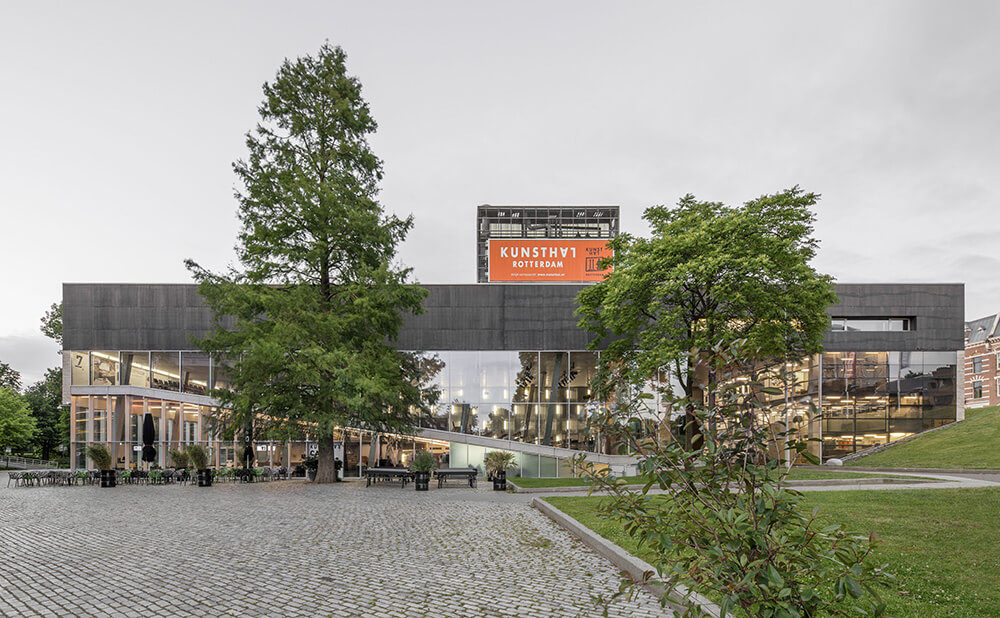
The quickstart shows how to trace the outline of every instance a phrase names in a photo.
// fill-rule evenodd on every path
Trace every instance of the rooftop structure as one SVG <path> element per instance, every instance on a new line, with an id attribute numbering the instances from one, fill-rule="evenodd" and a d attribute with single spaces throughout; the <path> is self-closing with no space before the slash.
<path id="1" fill-rule="evenodd" d="M 477 209 L 477 282 L 580 282 L 599 281 L 603 276 L 603 270 L 596 267 L 599 259 L 608 255 L 602 250 L 606 242 L 619 234 L 619 206 L 503 206 L 481 205 Z M 510 251 L 516 247 L 518 251 L 511 257 Z M 541 243 L 545 240 L 560 241 L 556 243 Z M 516 265 L 509 261 L 521 257 Z"/>

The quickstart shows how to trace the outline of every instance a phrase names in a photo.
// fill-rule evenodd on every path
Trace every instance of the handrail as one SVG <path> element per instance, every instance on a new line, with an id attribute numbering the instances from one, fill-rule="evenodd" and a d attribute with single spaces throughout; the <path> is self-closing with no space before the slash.
<path id="1" fill-rule="evenodd" d="M 0 455 L 0 461 L 2 461 L 6 467 L 13 467 L 36 466 L 55 468 L 59 468 L 59 462 L 50 460 L 12 456 Z"/>

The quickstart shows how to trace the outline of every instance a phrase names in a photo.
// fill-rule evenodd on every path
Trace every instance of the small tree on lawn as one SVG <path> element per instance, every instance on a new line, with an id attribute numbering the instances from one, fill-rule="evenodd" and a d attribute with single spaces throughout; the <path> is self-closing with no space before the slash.
<path id="1" fill-rule="evenodd" d="M 700 611 L 689 592 L 721 597 L 722 616 L 799 617 L 880 615 L 886 610 L 875 587 L 884 581 L 884 572 L 871 559 L 875 536 L 856 536 L 839 526 L 828 526 L 817 519 L 818 511 L 802 513 L 800 493 L 786 486 L 783 459 L 768 457 L 768 446 L 784 440 L 790 453 L 809 457 L 806 446 L 777 425 L 768 423 L 758 394 L 767 390 L 765 377 L 782 379 L 783 364 L 773 369 L 778 375 L 756 375 L 760 350 L 746 349 L 743 341 L 728 348 L 714 347 L 710 356 L 720 377 L 707 398 L 692 401 L 663 392 L 670 404 L 688 410 L 703 429 L 701 445 L 691 448 L 671 437 L 638 437 L 631 428 L 657 414 L 640 386 L 617 378 L 618 399 L 607 411 L 612 418 L 604 426 L 643 453 L 639 472 L 648 479 L 642 490 L 630 490 L 625 482 L 588 469 L 595 486 L 608 492 L 600 512 L 620 522 L 627 533 L 648 549 L 655 572 L 645 574 L 647 579 L 662 582 L 671 595 L 687 603 L 692 616 Z M 623 582 L 619 595 L 630 590 L 633 582 Z M 662 490 L 659 495 L 650 495 L 650 489 Z M 589 469 L 582 457 L 576 463 Z"/>
<path id="2" fill-rule="evenodd" d="M 284 62 L 273 82 L 265 84 L 259 124 L 247 137 L 248 158 L 233 165 L 240 182 L 238 217 L 242 225 L 237 250 L 242 269 L 216 275 L 188 261 L 202 295 L 216 316 L 216 330 L 199 343 L 203 349 L 232 361 L 231 389 L 216 392 L 224 407 L 218 423 L 257 434 L 285 429 L 311 432 L 319 444 L 317 482 L 335 481 L 333 433 L 338 426 L 379 431 L 408 432 L 413 411 L 427 406 L 428 393 L 419 387 L 418 365 L 391 345 L 402 323 L 402 312 L 419 313 L 426 291 L 408 282 L 410 271 L 393 264 L 396 248 L 412 226 L 412 219 L 387 215 L 375 198 L 382 173 L 380 160 L 371 152 L 366 138 L 377 129 L 357 79 L 347 75 L 343 50 L 324 44 L 317 55 Z"/>

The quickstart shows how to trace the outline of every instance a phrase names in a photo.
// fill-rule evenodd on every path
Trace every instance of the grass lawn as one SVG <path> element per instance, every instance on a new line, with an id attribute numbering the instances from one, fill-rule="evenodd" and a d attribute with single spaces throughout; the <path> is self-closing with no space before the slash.
<path id="1" fill-rule="evenodd" d="M 793 468 L 786 479 L 791 480 L 851 479 L 868 477 L 889 478 L 912 478 L 895 475 L 857 472 L 837 469 L 829 470 L 797 469 Z M 509 481 L 522 488 L 584 487 L 589 486 L 589 480 L 582 478 L 532 478 L 508 477 Z M 641 484 L 645 482 L 642 476 L 621 477 L 630 484 Z"/>
<path id="2" fill-rule="evenodd" d="M 1000 488 L 976 489 L 818 492 L 806 495 L 804 506 L 809 509 L 820 505 L 823 518 L 831 522 L 844 523 L 850 530 L 861 533 L 873 531 L 884 541 L 877 549 L 876 561 L 889 564 L 889 569 L 897 578 L 883 594 L 889 606 L 889 614 L 898 617 L 1000 617 L 1000 533 L 995 522 L 1000 508 Z M 648 561 L 648 553 L 623 532 L 619 524 L 599 518 L 595 510 L 602 497 L 554 497 L 545 499 L 613 542 Z"/>
<path id="3" fill-rule="evenodd" d="M 877 467 L 899 467 L 965 469 L 1000 469 L 1000 407 L 990 407 L 966 411 L 966 420 L 946 428 L 916 437 L 910 441 L 848 463 L 852 466 Z"/>

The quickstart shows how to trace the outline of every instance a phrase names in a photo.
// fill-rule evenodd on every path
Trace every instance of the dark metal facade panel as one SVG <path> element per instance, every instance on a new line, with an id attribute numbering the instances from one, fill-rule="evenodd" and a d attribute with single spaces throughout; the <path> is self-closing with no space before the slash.
<path id="1" fill-rule="evenodd" d="M 407 315 L 396 343 L 403 350 L 584 350 L 593 338 L 577 327 L 576 296 L 583 285 L 547 284 L 471 284 L 467 285 L 425 285 L 428 292 L 422 315 Z M 197 293 L 196 286 L 185 284 L 63 284 L 64 346 L 66 350 L 163 350 L 194 349 L 191 339 L 206 335 L 212 328 L 212 316 Z M 964 284 L 843 284 L 836 286 L 840 302 L 829 309 L 829 315 L 843 317 L 913 317 L 916 330 L 905 332 L 829 332 L 824 340 L 829 351 L 902 350 L 962 350 L 964 343 Z"/>
<path id="2" fill-rule="evenodd" d="M 905 332 L 828 332 L 824 340 L 824 346 L 829 351 L 854 351 L 873 350 L 904 351 L 959 350 L 964 348 L 964 284 L 838 284 L 835 291 L 840 301 L 828 309 L 830 317 L 879 318 L 913 318 L 913 330 Z"/>

